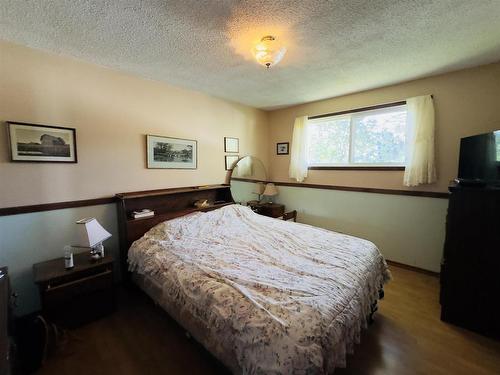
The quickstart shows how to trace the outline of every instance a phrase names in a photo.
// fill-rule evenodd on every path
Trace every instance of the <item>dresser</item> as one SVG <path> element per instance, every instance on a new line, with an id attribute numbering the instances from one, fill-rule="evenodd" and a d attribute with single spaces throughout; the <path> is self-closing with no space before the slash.
<path id="1" fill-rule="evenodd" d="M 490 336 L 500 338 L 500 278 L 499 274 L 500 266 L 500 189 L 461 187 L 450 187 L 450 194 L 446 228 L 446 235 L 443 258 L 441 269 L 441 289 L 440 293 L 441 313 L 441 320 Z"/>

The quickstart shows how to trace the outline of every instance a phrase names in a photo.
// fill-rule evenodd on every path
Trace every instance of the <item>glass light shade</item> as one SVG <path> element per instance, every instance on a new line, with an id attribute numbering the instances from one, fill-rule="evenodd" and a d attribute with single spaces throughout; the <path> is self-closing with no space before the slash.
<path id="1" fill-rule="evenodd" d="M 95 218 L 86 218 L 77 221 L 77 229 L 76 242 L 75 246 L 92 248 L 112 236 L 110 233 L 105 230 Z"/>
<path id="2" fill-rule="evenodd" d="M 278 192 L 274 183 L 268 183 L 265 188 L 264 192 L 263 193 L 264 196 L 273 196 L 278 195 Z"/>
<path id="3" fill-rule="evenodd" d="M 264 36 L 261 40 L 252 50 L 254 56 L 258 63 L 269 68 L 275 65 L 280 62 L 286 52 L 286 48 L 278 44 L 275 37 L 271 36 Z"/>

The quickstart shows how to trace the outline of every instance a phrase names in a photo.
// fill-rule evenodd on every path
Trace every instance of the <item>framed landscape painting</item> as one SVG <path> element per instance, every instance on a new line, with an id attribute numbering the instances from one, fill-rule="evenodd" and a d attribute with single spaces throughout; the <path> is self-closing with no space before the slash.
<path id="1" fill-rule="evenodd" d="M 14 122 L 7 122 L 11 155 L 11 160 L 15 162 L 56 162 L 77 163 L 76 142 L 76 130 L 71 128 Z"/>
<path id="2" fill-rule="evenodd" d="M 147 135 L 147 167 L 151 169 L 197 169 L 197 140 L 192 140 L 168 137 L 151 135 Z"/>

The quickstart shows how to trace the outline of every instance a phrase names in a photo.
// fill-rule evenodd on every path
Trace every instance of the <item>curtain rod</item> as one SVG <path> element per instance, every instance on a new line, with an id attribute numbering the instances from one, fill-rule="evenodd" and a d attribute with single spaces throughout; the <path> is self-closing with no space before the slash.
<path id="1" fill-rule="evenodd" d="M 329 117 L 347 114 L 366 111 L 385 108 L 396 106 L 404 105 L 406 104 L 406 100 L 395 102 L 394 102 L 377 105 L 359 108 L 348 110 L 331 113 L 321 114 L 322 115 L 308 116 L 309 120 L 327 117 Z M 433 98 L 433 95 L 430 96 Z"/>

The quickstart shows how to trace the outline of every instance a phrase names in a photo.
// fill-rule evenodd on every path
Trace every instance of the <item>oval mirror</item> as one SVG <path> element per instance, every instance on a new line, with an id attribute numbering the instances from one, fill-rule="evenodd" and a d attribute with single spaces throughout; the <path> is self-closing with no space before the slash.
<path id="1" fill-rule="evenodd" d="M 264 189 L 267 178 L 266 170 L 262 161 L 255 157 L 251 156 L 245 156 L 236 163 L 232 171 L 230 178 L 230 185 L 231 193 L 235 202 L 245 204 L 249 201 L 258 200 Z"/>

